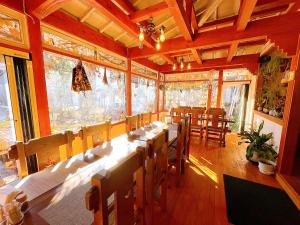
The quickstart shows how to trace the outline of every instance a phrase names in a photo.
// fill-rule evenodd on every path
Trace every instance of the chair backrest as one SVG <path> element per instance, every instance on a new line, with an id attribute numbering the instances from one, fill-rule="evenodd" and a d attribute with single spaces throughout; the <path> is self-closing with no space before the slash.
<path id="1" fill-rule="evenodd" d="M 164 129 L 161 133 L 154 138 L 150 140 L 148 144 L 149 144 L 148 154 L 149 158 L 155 160 L 153 161 L 155 165 L 153 169 L 154 169 L 153 178 L 154 176 L 154 185 L 159 185 L 159 183 L 162 179 L 166 177 L 167 170 L 168 164 L 167 159 L 168 161 L 168 130 Z"/>
<path id="2" fill-rule="evenodd" d="M 176 157 L 177 161 L 180 161 L 177 159 L 181 159 L 185 149 L 185 145 L 187 125 L 187 118 L 182 118 L 179 124 L 178 125 L 177 136 L 177 140 Z"/>
<path id="3" fill-rule="evenodd" d="M 148 113 L 144 113 L 140 115 L 141 121 L 141 126 L 149 125 L 151 122 L 152 113 L 150 112 Z"/>
<path id="4" fill-rule="evenodd" d="M 177 108 L 181 111 L 181 115 L 185 115 L 185 114 L 189 113 L 189 112 L 191 108 L 190 106 L 180 106 Z"/>
<path id="5" fill-rule="evenodd" d="M 108 141 L 111 139 L 111 124 L 110 120 L 99 124 L 83 127 L 81 128 L 80 135 L 82 139 L 83 152 L 85 153 L 87 150 L 92 148 L 103 143 L 103 142 Z M 93 139 L 91 141 L 90 143 L 89 141 L 90 139 L 89 138 Z"/>
<path id="6" fill-rule="evenodd" d="M 126 119 L 126 131 L 128 134 L 128 132 L 136 130 L 140 128 L 140 116 L 138 113 L 137 115 L 131 116 L 127 116 Z"/>
<path id="7" fill-rule="evenodd" d="M 222 108 L 210 108 L 206 110 L 207 121 L 207 125 L 209 125 L 216 128 L 219 127 L 223 128 L 224 126 L 224 118 L 226 113 L 224 109 Z"/>
<path id="8" fill-rule="evenodd" d="M 107 225 L 111 224 L 120 225 L 145 224 L 145 178 L 144 159 L 145 149 L 140 147 L 139 147 L 137 151 L 132 153 L 125 159 L 117 165 L 107 171 L 106 176 L 102 176 L 99 174 L 94 175 L 91 180 L 92 186 L 90 190 L 86 194 L 86 205 L 87 209 L 93 211 L 94 215 L 94 225 Z M 114 221 L 110 221 L 112 218 L 112 212 Z M 134 187 L 136 187 L 135 194 L 134 191 Z"/>
<path id="9" fill-rule="evenodd" d="M 168 159 L 168 130 L 164 130 L 152 139 L 148 141 L 148 156 L 146 166 L 146 185 L 147 183 L 146 190 L 146 200 L 148 204 L 147 211 L 148 216 L 149 214 L 148 220 L 148 224 L 152 224 L 154 200 L 157 192 L 160 191 L 159 200 L 158 198 L 162 211 L 166 210 L 167 200 L 167 181 Z"/>
<path id="10" fill-rule="evenodd" d="M 203 120 L 202 120 L 204 116 L 206 109 L 205 107 L 194 107 L 190 110 L 191 118 L 191 124 L 194 125 L 203 125 Z"/>
<path id="11" fill-rule="evenodd" d="M 172 121 L 170 122 L 175 123 L 173 122 L 178 123 L 180 120 L 180 118 L 182 114 L 182 110 L 178 108 L 171 108 L 170 114 L 171 118 Z"/>
<path id="12" fill-rule="evenodd" d="M 23 143 L 21 142 L 17 144 L 17 150 L 19 162 L 20 169 L 19 170 L 19 175 L 21 178 L 27 176 L 29 173 L 36 172 L 43 169 L 53 163 L 53 164 L 61 161 L 71 157 L 72 155 L 72 143 L 74 136 L 71 131 L 68 131 L 63 134 L 56 134 L 49 136 L 39 138 L 30 140 L 28 143 Z"/>

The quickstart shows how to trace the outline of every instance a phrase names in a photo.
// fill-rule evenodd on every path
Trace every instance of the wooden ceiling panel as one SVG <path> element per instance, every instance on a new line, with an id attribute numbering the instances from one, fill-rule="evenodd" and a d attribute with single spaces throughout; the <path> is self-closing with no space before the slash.
<path id="1" fill-rule="evenodd" d="M 246 46 L 240 47 L 237 49 L 236 56 L 246 55 L 251 54 L 259 54 L 262 50 L 264 45 L 255 45 L 251 46 Z"/>
<path id="2" fill-rule="evenodd" d="M 100 30 L 102 28 L 109 22 L 107 18 L 105 17 L 104 17 L 96 11 L 95 11 L 91 14 L 85 19 L 85 23 L 89 24 L 91 26 L 96 28 Z"/>
<path id="3" fill-rule="evenodd" d="M 131 1 L 133 6 L 137 9 L 140 10 L 148 7 L 151 6 L 155 5 L 155 4 L 163 2 L 163 0 L 133 0 Z"/>
<path id="4" fill-rule="evenodd" d="M 203 52 L 202 55 L 202 59 L 204 60 L 215 59 L 219 58 L 223 58 L 227 57 L 228 53 L 228 49 L 220 49 L 222 50 L 213 51 Z"/>
<path id="5" fill-rule="evenodd" d="M 84 17 L 85 13 L 89 11 L 90 7 L 86 4 L 79 0 L 73 0 L 71 1 L 62 7 L 63 10 L 72 15 L 80 19 L 80 18 Z"/>
<path id="6" fill-rule="evenodd" d="M 224 0 L 220 5 L 218 8 L 218 12 L 217 15 L 218 19 L 220 18 L 224 18 L 236 15 L 239 13 L 240 4 L 240 0 L 234 0 L 228 1 Z"/>

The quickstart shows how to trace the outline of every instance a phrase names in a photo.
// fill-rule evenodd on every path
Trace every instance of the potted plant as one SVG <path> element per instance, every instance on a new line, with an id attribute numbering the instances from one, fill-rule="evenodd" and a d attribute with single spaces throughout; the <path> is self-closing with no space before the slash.
<path id="1" fill-rule="evenodd" d="M 270 175 L 274 173 L 275 163 L 276 159 L 278 155 L 276 151 L 274 150 L 273 145 L 265 143 L 265 144 L 262 145 L 258 152 L 259 159 L 259 163 L 258 167 L 260 172 L 264 174 Z"/>
<path id="2" fill-rule="evenodd" d="M 259 126 L 257 130 L 255 129 L 251 129 L 249 133 L 249 131 L 243 131 L 240 135 L 242 140 L 237 144 L 247 143 L 249 144 L 247 147 L 246 153 L 246 157 L 249 161 L 254 162 L 259 162 L 260 158 L 265 147 L 265 145 L 269 145 L 265 142 L 267 142 L 273 137 L 273 133 L 265 134 L 260 134 L 262 129 L 264 125 L 264 121 L 262 121 Z"/>

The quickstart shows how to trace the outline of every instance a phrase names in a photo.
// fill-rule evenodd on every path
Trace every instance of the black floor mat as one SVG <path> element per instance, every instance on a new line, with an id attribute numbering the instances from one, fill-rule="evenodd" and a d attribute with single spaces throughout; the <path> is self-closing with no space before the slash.
<path id="1" fill-rule="evenodd" d="M 224 174 L 224 181 L 226 200 L 228 221 L 235 225 L 300 225 L 300 212 L 288 196 L 283 190 L 237 178 Z"/>

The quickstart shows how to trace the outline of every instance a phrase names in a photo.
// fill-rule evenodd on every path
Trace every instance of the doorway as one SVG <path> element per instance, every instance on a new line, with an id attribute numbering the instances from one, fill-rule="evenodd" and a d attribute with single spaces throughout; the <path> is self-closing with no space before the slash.
<path id="1" fill-rule="evenodd" d="M 224 83 L 223 86 L 223 91 L 222 104 L 226 112 L 226 116 L 227 116 L 236 122 L 232 124 L 229 124 L 229 128 L 230 128 L 232 132 L 239 133 L 245 129 L 246 123 L 246 118 L 248 102 L 249 92 L 249 84 L 240 83 L 236 82 L 229 82 L 228 84 Z"/>
<path id="2" fill-rule="evenodd" d="M 36 117 L 36 104 L 31 104 L 36 101 L 30 101 L 36 96 L 32 96 L 32 87 L 34 91 L 32 72 L 31 63 L 28 59 L 8 56 L 9 55 L 0 54 L 0 187 L 17 179 L 18 177 L 17 164 L 14 159 L 11 159 L 9 154 L 12 146 L 18 141 L 27 141 L 37 136 L 35 130 L 39 131 L 34 122 L 34 117 Z"/>

